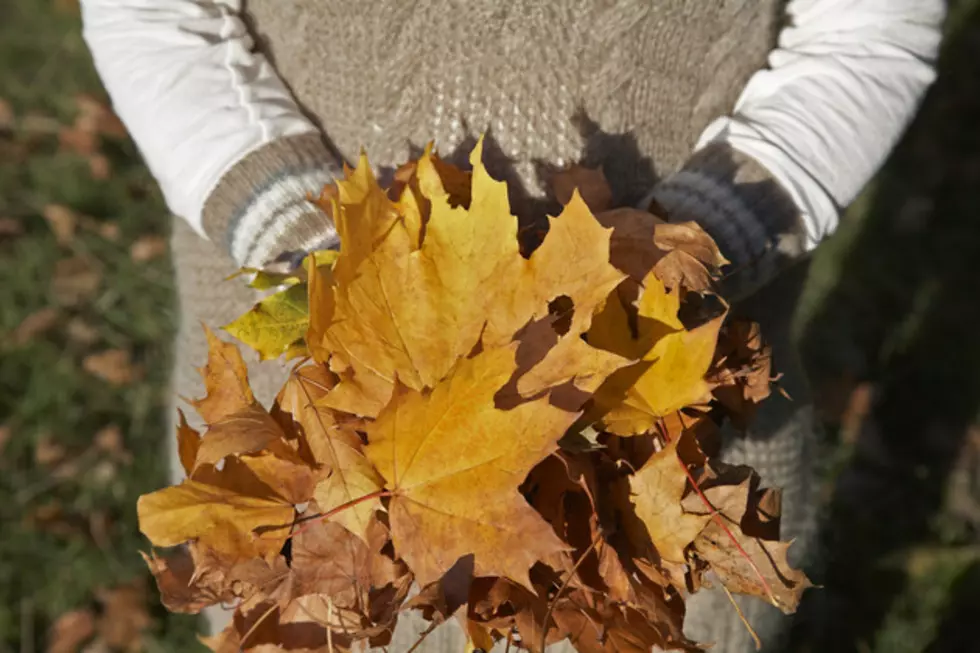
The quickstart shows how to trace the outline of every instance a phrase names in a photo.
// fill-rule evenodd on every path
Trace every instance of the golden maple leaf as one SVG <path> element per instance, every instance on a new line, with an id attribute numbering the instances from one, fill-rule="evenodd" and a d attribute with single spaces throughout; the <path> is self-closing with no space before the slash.
<path id="1" fill-rule="evenodd" d="M 517 369 L 513 346 L 489 350 L 462 362 L 452 375 L 426 395 L 404 388 L 367 429 L 369 443 L 365 451 L 393 494 L 389 508 L 394 547 L 424 585 L 439 579 L 460 557 L 474 553 L 475 575 L 503 575 L 529 587 L 528 568 L 538 559 L 565 548 L 549 526 L 518 492 L 518 487 L 532 467 L 555 449 L 555 443 L 578 415 L 549 405 L 547 395 L 505 411 L 497 408 L 493 397 Z"/>

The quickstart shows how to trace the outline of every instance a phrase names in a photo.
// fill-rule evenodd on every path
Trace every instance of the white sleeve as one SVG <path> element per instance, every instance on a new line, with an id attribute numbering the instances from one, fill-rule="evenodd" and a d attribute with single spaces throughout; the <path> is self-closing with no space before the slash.
<path id="1" fill-rule="evenodd" d="M 779 35 L 778 46 L 769 57 L 770 68 L 753 75 L 736 104 L 733 115 L 715 121 L 701 134 L 698 149 L 718 140 L 756 159 L 783 185 L 801 212 L 806 230 L 804 248 L 811 249 L 835 230 L 841 210 L 848 205 L 880 166 L 913 115 L 924 92 L 936 76 L 934 70 L 946 8 L 944 0 L 791 0 L 787 7 L 789 23 Z"/>
<path id="2" fill-rule="evenodd" d="M 81 0 L 84 36 L 117 113 L 124 122 L 161 187 L 169 208 L 203 234 L 201 215 L 203 204 L 224 173 L 245 155 L 278 138 L 316 131 L 304 116 L 268 61 L 256 52 L 241 16 L 242 0 Z"/>

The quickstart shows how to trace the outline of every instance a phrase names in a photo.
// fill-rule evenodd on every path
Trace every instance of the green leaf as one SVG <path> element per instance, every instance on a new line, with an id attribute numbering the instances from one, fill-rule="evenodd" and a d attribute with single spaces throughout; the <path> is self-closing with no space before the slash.
<path id="1" fill-rule="evenodd" d="M 273 359 L 287 353 L 291 359 L 301 354 L 301 349 L 306 348 L 303 341 L 309 322 L 307 288 L 306 284 L 297 284 L 262 300 L 249 311 L 222 328 L 227 332 L 259 353 L 261 360 Z"/>

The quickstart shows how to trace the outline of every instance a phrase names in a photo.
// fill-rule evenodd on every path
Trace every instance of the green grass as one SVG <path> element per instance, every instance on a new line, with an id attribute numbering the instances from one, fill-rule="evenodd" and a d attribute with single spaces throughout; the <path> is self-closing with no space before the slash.
<path id="1" fill-rule="evenodd" d="M 74 120 L 76 93 L 102 93 L 79 32 L 77 14 L 53 0 L 4 0 L 0 5 L 0 97 L 12 105 L 17 119 L 11 132 L 0 134 L 0 217 L 16 220 L 25 233 L 0 240 L 0 422 L 11 434 L 0 455 L 0 652 L 43 650 L 48 626 L 65 611 L 96 605 L 96 589 L 148 578 L 136 551 L 146 547 L 136 528 L 135 497 L 166 482 L 163 455 L 174 317 L 171 271 L 165 257 L 137 265 L 130 258 L 129 245 L 142 235 L 167 233 L 169 218 L 151 179 L 129 142 L 106 142 L 114 173 L 105 181 L 92 180 L 85 158 L 60 150 L 54 127 Z M 840 231 L 816 256 L 798 320 L 799 337 L 818 389 L 838 388 L 846 378 L 874 384 L 877 399 L 857 443 L 841 439 L 831 418 L 826 443 L 826 527 L 824 564 L 815 572 L 824 589 L 810 592 L 796 624 L 796 650 L 912 653 L 968 650 L 980 613 L 980 525 L 955 510 L 951 482 L 980 405 L 980 273 L 980 129 L 975 125 L 980 112 L 980 0 L 953 2 L 939 80 L 906 138 L 881 174 L 850 212 Z M 80 255 L 100 265 L 103 279 L 94 297 L 74 307 L 63 307 L 52 330 L 20 346 L 9 337 L 26 316 L 57 303 L 50 286 L 56 262 Z M 143 640 L 146 651 L 183 651 L 193 647 L 194 619 L 165 614 L 151 592 L 148 600 L 155 621 Z M 109 348 L 127 349 L 146 373 L 139 382 L 116 387 L 88 374 L 81 365 L 86 355 Z M 64 204 L 102 224 L 117 224 L 120 234 L 115 242 L 83 228 L 69 245 L 59 245 L 41 214 L 48 203 Z M 109 424 L 120 427 L 132 462 L 113 461 L 91 447 L 94 433 Z M 79 468 L 61 479 L 35 460 L 39 442 L 57 441 Z M 68 337 L 72 318 L 95 327 L 96 341 L 85 344 Z M 43 523 L 43 513 L 58 509 L 61 516 Z"/>
<path id="2" fill-rule="evenodd" d="M 167 233 L 169 219 L 153 183 L 130 142 L 109 142 L 104 148 L 113 166 L 109 180 L 93 180 L 84 157 L 62 152 L 50 125 L 73 123 L 76 93 L 102 94 L 73 11 L 56 11 L 48 0 L 5 0 L 0 6 L 0 97 L 12 105 L 17 120 L 11 132 L 0 135 L 0 217 L 18 221 L 25 234 L 0 241 L 0 332 L 0 423 L 13 434 L 0 455 L 0 651 L 42 650 L 49 623 L 67 610 L 97 605 L 94 591 L 147 577 L 137 550 L 146 546 L 137 531 L 134 497 L 165 483 L 163 445 L 174 316 L 171 270 L 165 257 L 138 265 L 130 259 L 129 244 L 142 235 Z M 21 347 L 11 343 L 9 335 L 26 316 L 55 302 L 50 289 L 55 262 L 81 255 L 99 264 L 104 278 L 95 296 L 78 306 L 63 308 L 55 328 Z M 80 363 L 87 354 L 109 348 L 127 349 L 146 373 L 140 382 L 117 388 L 85 372 Z M 59 246 L 41 213 L 47 203 L 60 203 L 92 218 L 95 225 L 114 223 L 120 231 L 115 243 L 83 228 L 69 245 Z M 144 640 L 147 651 L 187 650 L 193 646 L 194 618 L 166 616 L 154 598 L 149 602 L 156 621 Z M 54 479 L 51 466 L 35 464 L 35 449 L 45 437 L 62 445 L 79 470 L 68 478 Z M 108 455 L 92 450 L 93 435 L 108 424 L 120 427 L 133 462 L 107 462 Z M 67 336 L 67 323 L 74 317 L 96 328 L 97 339 L 88 345 L 74 342 Z M 62 514 L 49 525 L 37 525 L 38 516 L 55 508 Z"/>

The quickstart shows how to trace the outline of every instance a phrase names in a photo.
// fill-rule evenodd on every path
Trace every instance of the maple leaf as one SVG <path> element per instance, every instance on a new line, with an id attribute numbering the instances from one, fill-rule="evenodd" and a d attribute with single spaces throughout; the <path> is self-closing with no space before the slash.
<path id="1" fill-rule="evenodd" d="M 154 545 L 164 547 L 174 546 L 195 539 L 218 551 L 236 556 L 251 557 L 256 555 L 258 540 L 247 536 L 255 529 L 272 525 L 288 525 L 294 520 L 294 507 L 283 499 L 242 495 L 232 490 L 187 479 L 180 485 L 166 488 L 141 496 L 137 504 L 140 530 Z M 259 548 L 267 552 L 278 552 L 289 531 L 283 527 L 281 539 L 267 542 Z"/>
<path id="2" fill-rule="evenodd" d="M 297 369 L 291 376 L 277 398 L 276 408 L 288 414 L 300 431 L 314 463 L 324 470 L 313 493 L 322 511 L 328 511 L 378 491 L 382 486 L 382 480 L 364 454 L 360 436 L 351 428 L 338 422 L 332 410 L 317 403 L 334 387 L 335 379 L 323 366 L 308 366 Z M 362 502 L 338 513 L 331 518 L 366 541 L 373 513 L 380 508 L 380 499 Z"/>
<path id="3" fill-rule="evenodd" d="M 305 348 L 303 341 L 309 325 L 309 311 L 307 293 L 307 288 L 301 285 L 295 285 L 262 300 L 249 311 L 227 325 L 223 329 L 259 353 L 261 360 L 273 359 L 288 352 L 292 356 L 299 356 Z"/>
<path id="4" fill-rule="evenodd" d="M 677 455 L 677 439 L 667 444 L 663 450 L 653 455 L 645 465 L 629 478 L 637 516 L 645 525 L 651 541 L 658 554 L 665 560 L 682 563 L 686 561 L 685 550 L 705 527 L 710 519 L 710 515 L 689 514 L 682 508 L 681 501 L 688 484 L 687 476 Z"/>
<path id="5" fill-rule="evenodd" d="M 235 345 L 222 341 L 204 324 L 209 348 L 208 364 L 200 370 L 207 393 L 204 399 L 189 401 L 208 424 L 219 422 L 223 417 L 251 408 L 256 402 L 248 382 L 247 368 L 239 350 Z"/>
<path id="6" fill-rule="evenodd" d="M 563 363 L 584 356 L 592 357 L 595 373 L 583 386 L 597 386 L 606 373 L 627 363 L 612 353 L 591 348 L 578 337 L 588 329 L 592 313 L 624 275 L 609 264 L 609 234 L 599 225 L 579 196 L 574 195 L 559 217 L 553 219 L 544 243 L 527 260 L 521 256 L 517 235 L 517 219 L 511 214 L 505 184 L 492 179 L 482 164 L 482 141 L 470 155 L 474 167 L 468 207 L 459 205 L 444 185 L 436 159 L 428 152 L 416 163 L 417 189 L 427 206 L 422 207 L 413 186 L 405 187 L 398 202 L 390 201 L 377 183 L 364 159 L 345 181 L 337 181 L 338 197 L 332 201 L 343 246 L 333 273 L 311 282 L 311 349 L 321 361 L 329 351 L 331 369 L 341 375 L 341 383 L 328 399 L 332 408 L 373 417 L 396 380 L 414 390 L 432 387 L 447 375 L 460 358 L 468 354 L 482 337 L 485 346 L 506 345 L 527 322 L 548 316 L 549 302 L 563 295 L 571 299 L 574 309 L 570 328 L 521 383 L 520 390 L 526 397 L 571 379 L 571 370 Z M 566 265 L 569 255 L 576 259 L 576 266 Z M 363 383 L 356 391 L 348 387 L 353 383 Z M 368 401 L 355 404 L 366 393 Z"/>
<path id="7" fill-rule="evenodd" d="M 636 303 L 636 334 L 632 334 L 627 310 L 616 296 L 611 297 L 593 321 L 593 326 L 588 335 L 589 342 L 598 347 L 606 348 L 627 357 L 642 358 L 642 362 L 615 372 L 596 393 L 596 402 L 603 423 L 608 430 L 619 435 L 629 435 L 650 431 L 657 419 L 693 404 L 706 403 L 711 389 L 705 379 L 713 358 L 719 330 L 724 319 L 724 314 L 688 331 L 679 318 L 680 296 L 678 291 L 668 292 L 655 273 L 647 274 L 642 292 Z"/>
<path id="8" fill-rule="evenodd" d="M 393 493 L 389 511 L 394 547 L 424 585 L 436 581 L 462 556 L 475 554 L 475 575 L 501 575 L 529 587 L 528 569 L 535 561 L 564 548 L 549 526 L 527 503 L 517 489 L 532 467 L 554 450 L 556 441 L 577 415 L 550 405 L 546 396 L 505 411 L 495 407 L 494 396 L 516 369 L 514 346 L 486 351 L 459 364 L 453 374 L 426 395 L 403 388 L 367 429 L 369 444 L 364 451 Z"/>
<path id="9" fill-rule="evenodd" d="M 178 410 L 179 420 L 177 434 L 178 452 L 178 456 L 186 475 L 190 476 L 194 468 L 201 440 L 200 432 L 190 427 L 182 410 Z"/>
<path id="10" fill-rule="evenodd" d="M 240 411 L 227 415 L 212 423 L 205 436 L 199 444 L 195 461 L 195 467 L 205 464 L 215 464 L 227 456 L 255 452 L 273 447 L 285 457 L 289 456 L 287 448 L 275 446 L 283 439 L 283 434 L 277 422 L 270 416 L 266 410 L 257 404 L 253 404 Z"/>
<path id="11" fill-rule="evenodd" d="M 729 591 L 761 597 L 789 615 L 796 610 L 804 590 L 812 586 L 805 573 L 790 566 L 786 553 L 792 542 L 778 541 L 778 512 L 774 516 L 772 506 L 778 506 L 779 500 L 771 491 L 758 489 L 760 478 L 749 467 L 715 464 L 698 484 L 706 488 L 702 491 L 718 514 L 694 540 L 694 549 L 698 558 L 707 563 Z M 706 510 L 706 506 L 695 504 L 692 497 L 689 506 L 691 510 Z"/>

